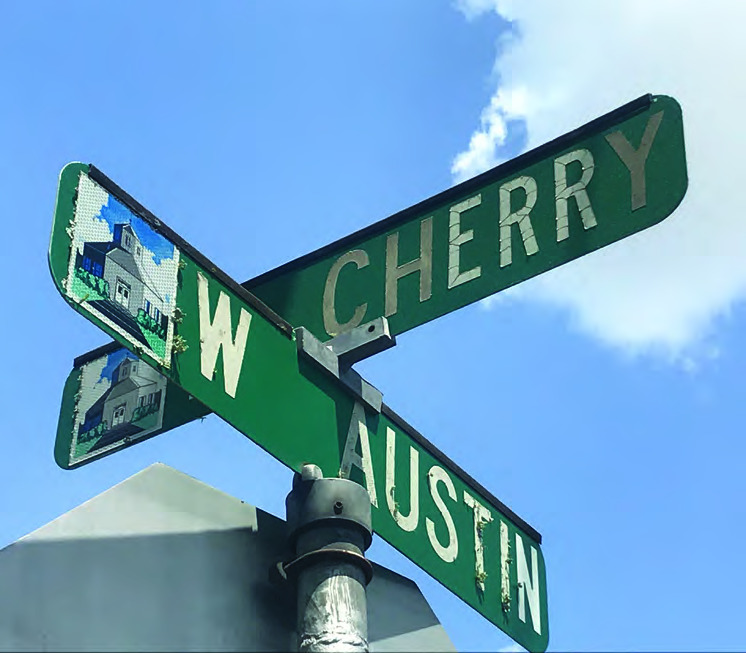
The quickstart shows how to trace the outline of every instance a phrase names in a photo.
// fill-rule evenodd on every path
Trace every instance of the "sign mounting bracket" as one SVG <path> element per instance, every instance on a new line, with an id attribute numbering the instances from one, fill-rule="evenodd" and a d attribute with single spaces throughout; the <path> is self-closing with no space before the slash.
<path id="1" fill-rule="evenodd" d="M 296 340 L 298 351 L 313 361 L 328 373 L 342 381 L 353 394 L 376 412 L 380 413 L 382 404 L 382 393 L 350 368 L 354 363 L 392 347 L 396 344 L 395 337 L 391 335 L 387 319 L 383 316 L 363 324 L 333 338 L 324 344 L 303 326 L 295 329 Z"/>

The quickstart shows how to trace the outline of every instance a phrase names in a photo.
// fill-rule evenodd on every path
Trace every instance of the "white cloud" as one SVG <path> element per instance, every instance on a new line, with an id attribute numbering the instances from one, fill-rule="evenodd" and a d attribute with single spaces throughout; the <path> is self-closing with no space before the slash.
<path id="1" fill-rule="evenodd" d="M 466 17 L 471 20 L 488 11 L 497 11 L 497 3 L 493 0 L 455 0 L 455 5 L 459 10 L 463 12 Z"/>
<path id="2" fill-rule="evenodd" d="M 451 170 L 457 182 L 467 179 L 480 172 L 499 164 L 502 160 L 497 157 L 497 149 L 504 144 L 508 134 L 508 121 L 523 118 L 526 110 L 527 100 L 525 88 L 506 89 L 500 88 L 492 97 L 489 105 L 484 109 L 480 118 L 480 128 L 472 134 L 468 149 L 456 156 Z"/>
<path id="3" fill-rule="evenodd" d="M 713 0 L 706 5 L 688 0 L 579 0 L 571 5 L 542 0 L 457 0 L 456 5 L 469 19 L 492 10 L 516 24 L 519 35 L 503 48 L 494 66 L 499 84 L 466 150 L 454 159 L 453 171 L 456 181 L 473 175 L 497 162 L 494 152 L 505 140 L 506 119 L 525 118 L 530 148 L 539 145 L 647 92 L 675 96 L 683 108 L 690 187 L 680 209 L 660 225 L 528 282 L 519 296 L 564 307 L 572 313 L 574 324 L 604 341 L 635 352 L 653 350 L 685 358 L 707 338 L 715 320 L 746 294 L 746 225 L 738 192 L 746 139 L 740 120 L 746 93 L 740 70 L 746 62 L 746 43 L 741 34 L 746 17 L 746 3 Z"/>

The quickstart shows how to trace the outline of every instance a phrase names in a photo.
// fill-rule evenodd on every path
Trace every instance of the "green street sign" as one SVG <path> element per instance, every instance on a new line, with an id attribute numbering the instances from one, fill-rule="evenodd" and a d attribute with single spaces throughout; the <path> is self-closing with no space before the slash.
<path id="1" fill-rule="evenodd" d="M 660 222 L 674 210 L 685 194 L 687 183 L 681 110 L 674 98 L 646 95 L 561 137 L 395 215 L 242 284 L 250 292 L 292 324 L 303 325 L 322 341 L 381 315 L 387 316 L 391 332 L 395 335 Z M 68 434 L 63 432 L 58 461 L 64 468 L 78 465 L 104 453 L 100 448 L 90 452 L 84 460 L 66 458 Z M 166 408 L 165 423 L 175 425 L 191 421 L 189 409 L 180 417 Z"/>
<path id="2" fill-rule="evenodd" d="M 346 476 L 364 485 L 371 499 L 373 527 L 377 533 L 528 650 L 544 650 L 548 642 L 546 572 L 539 534 L 463 471 L 384 404 L 379 413 L 366 405 L 345 385 L 301 353 L 292 327 L 191 247 L 93 166 L 72 162 L 61 173 L 49 254 L 50 271 L 62 296 L 76 310 L 137 355 L 137 359 L 111 351 L 80 365 L 66 382 L 60 425 L 70 433 L 68 458 L 83 459 L 104 440 L 99 449 L 173 427 L 180 403 L 201 402 L 185 412 L 185 421 L 207 410 L 213 411 L 296 472 L 306 461 L 319 465 L 325 476 Z M 168 384 L 142 366 L 142 360 L 172 383 Z M 179 398 L 168 397 L 174 384 L 182 390 Z"/>
<path id="3" fill-rule="evenodd" d="M 386 316 L 394 336 L 659 223 L 677 207 L 686 192 L 687 179 L 681 109 L 672 97 L 646 95 L 561 137 L 373 225 L 246 282 L 244 286 L 291 323 L 305 326 L 322 341 L 376 317 Z"/>

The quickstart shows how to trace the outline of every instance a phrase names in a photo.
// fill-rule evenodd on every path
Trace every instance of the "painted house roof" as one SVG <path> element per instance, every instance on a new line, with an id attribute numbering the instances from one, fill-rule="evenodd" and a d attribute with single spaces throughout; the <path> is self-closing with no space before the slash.
<path id="1" fill-rule="evenodd" d="M 84 252 L 89 248 L 110 260 L 115 262 L 141 282 L 157 297 L 162 301 L 164 300 L 160 293 L 149 283 L 144 279 L 139 266 L 133 254 L 124 249 L 116 241 L 110 241 L 106 242 L 88 242 L 84 243 Z"/>
<path id="2" fill-rule="evenodd" d="M 130 376 L 124 380 L 119 382 L 110 389 L 108 398 L 113 399 L 126 394 L 134 390 L 151 385 L 155 385 L 155 381 Z"/>
<path id="3" fill-rule="evenodd" d="M 109 388 L 98 398 L 86 412 L 84 421 L 87 421 L 91 415 L 103 412 L 104 405 L 106 400 L 111 392 L 111 388 Z"/>
<path id="4" fill-rule="evenodd" d="M 129 376 L 125 379 L 114 384 L 105 391 L 91 406 L 86 412 L 86 420 L 89 415 L 94 415 L 103 411 L 105 402 L 110 398 L 115 398 L 123 395 L 135 389 L 157 384 L 156 380 L 140 377 L 136 371 L 135 374 Z M 121 369 L 122 365 L 124 361 L 117 366 L 117 370 Z M 132 363 L 132 359 L 128 359 Z"/>
<path id="5" fill-rule="evenodd" d="M 147 286 L 140 273 L 139 267 L 133 255 L 125 250 L 117 247 L 115 247 L 107 254 L 107 258 L 115 262 L 128 272 L 139 281 L 143 282 Z M 153 289 L 148 286 L 152 291 Z"/>
<path id="6" fill-rule="evenodd" d="M 90 248 L 97 252 L 105 255 L 113 248 L 117 247 L 117 244 L 112 241 L 105 242 L 84 242 L 84 250 Z"/>

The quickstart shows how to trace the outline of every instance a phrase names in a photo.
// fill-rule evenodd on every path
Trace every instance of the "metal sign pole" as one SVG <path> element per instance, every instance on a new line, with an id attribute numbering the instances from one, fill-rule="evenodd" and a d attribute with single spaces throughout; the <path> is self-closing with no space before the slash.
<path id="1" fill-rule="evenodd" d="M 368 651 L 366 588 L 372 577 L 372 566 L 363 553 L 370 545 L 372 537 L 370 499 L 364 487 L 350 480 L 338 478 L 325 478 L 317 465 L 305 464 L 300 474 L 294 475 L 293 488 L 286 500 L 287 519 L 290 531 L 290 547 L 296 557 L 281 567 L 296 589 L 298 652 Z"/>

